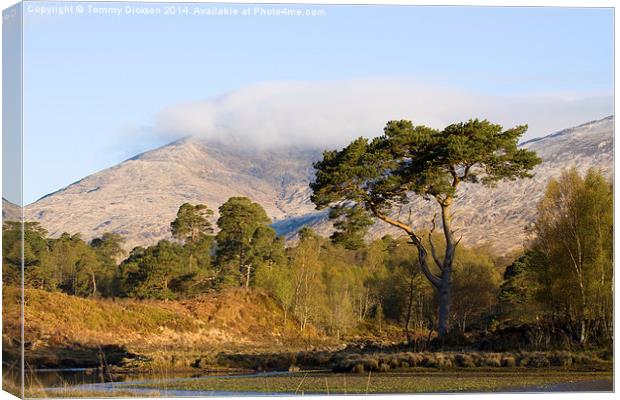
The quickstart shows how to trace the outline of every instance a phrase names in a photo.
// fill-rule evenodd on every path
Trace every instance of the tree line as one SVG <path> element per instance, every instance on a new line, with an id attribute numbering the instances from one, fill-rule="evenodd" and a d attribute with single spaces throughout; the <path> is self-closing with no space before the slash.
<path id="1" fill-rule="evenodd" d="M 78 235 L 64 234 L 54 240 L 35 222 L 24 223 L 24 276 L 26 286 L 60 291 L 79 296 L 131 297 L 141 299 L 177 300 L 232 287 L 259 288 L 269 291 L 283 308 L 284 324 L 292 317 L 302 332 L 311 325 L 337 337 L 367 330 L 379 333 L 387 324 L 403 326 L 409 340 L 414 330 L 436 330 L 441 338 L 454 331 L 460 334 L 523 327 L 533 341 L 543 346 L 562 336 L 567 343 L 608 343 L 612 338 L 613 200 L 611 185 L 598 170 L 590 170 L 583 177 L 574 169 L 551 181 L 538 207 L 538 216 L 531 232 L 531 240 L 523 254 L 495 256 L 486 249 L 464 247 L 451 224 L 454 203 L 464 192 L 458 189 L 463 183 L 492 186 L 500 180 L 528 179 L 540 160 L 534 153 L 516 145 L 527 126 L 521 126 L 506 130 L 487 121 L 472 120 L 451 125 L 440 131 L 403 121 L 389 121 L 383 135 L 371 140 L 358 138 L 340 150 L 326 151 L 315 165 L 316 177 L 311 185 L 316 208 L 328 208 L 335 229 L 330 238 L 321 237 L 306 226 L 299 231 L 297 243 L 287 246 L 271 227 L 271 222 L 262 206 L 245 197 L 233 197 L 220 206 L 216 229 L 211 223 L 213 211 L 203 204 L 183 204 L 171 224 L 172 239 L 123 253 L 121 236 L 109 233 L 87 243 Z M 406 204 L 411 196 L 422 196 L 436 205 L 437 212 L 424 231 L 392 216 L 391 209 Z M 4 283 L 19 283 L 21 227 L 8 221 L 4 226 Z M 405 236 L 366 241 L 368 228 L 376 221 L 398 227 Z"/>
<path id="2" fill-rule="evenodd" d="M 37 222 L 24 223 L 24 276 L 25 286 L 85 297 L 125 297 L 141 299 L 184 299 L 232 287 L 260 288 L 269 292 L 283 308 L 283 323 L 294 320 L 302 332 L 310 325 L 336 337 L 364 332 L 379 333 L 389 325 L 399 325 L 408 333 L 433 329 L 438 325 L 438 301 L 434 288 L 419 268 L 418 256 L 408 238 L 387 236 L 370 242 L 351 241 L 342 226 L 329 238 L 319 236 L 311 228 L 301 228 L 296 244 L 285 247 L 284 239 L 275 234 L 262 207 L 246 198 L 235 197 L 221 206 L 217 235 L 209 221 L 213 213 L 204 205 L 183 204 L 171 226 L 173 238 L 148 247 L 136 247 L 128 255 L 123 252 L 121 235 L 108 233 L 87 243 L 77 234 L 63 234 L 57 238 L 49 238 Z M 532 230 L 533 239 L 522 255 L 514 255 L 512 264 L 487 249 L 461 246 L 455 258 L 452 295 L 460 300 L 453 303 L 449 320 L 452 330 L 459 333 L 520 326 L 526 326 L 541 347 L 562 336 L 566 341 L 608 343 L 612 336 L 612 260 L 613 216 L 611 184 L 597 171 L 591 170 L 582 177 L 574 170 L 568 170 L 557 180 L 552 180 L 538 207 L 539 216 Z M 3 280 L 5 285 L 18 285 L 20 281 L 20 224 L 6 221 L 3 228 Z M 445 245 L 440 234 L 427 232 L 423 245 L 434 242 L 437 251 L 444 251 Z"/>
<path id="3" fill-rule="evenodd" d="M 171 224 L 172 239 L 160 241 L 151 247 L 135 247 L 128 255 L 123 252 L 121 235 L 107 233 L 86 243 L 79 234 L 63 234 L 57 238 L 50 238 L 37 222 L 24 223 L 24 282 L 26 287 L 62 292 L 83 297 L 118 297 L 167 300 L 186 299 L 206 293 L 236 287 L 267 290 L 283 309 L 283 325 L 295 320 L 301 333 L 311 326 L 336 337 L 361 329 L 380 331 L 389 324 L 401 324 L 408 330 L 432 328 L 436 320 L 436 304 L 431 287 L 416 267 L 418 258 L 408 250 L 410 245 L 406 239 L 388 236 L 369 242 L 351 242 L 350 237 L 342 234 L 347 228 L 337 231 L 329 238 L 319 236 L 310 228 L 304 227 L 299 231 L 297 243 L 286 248 L 284 238 L 276 235 L 263 208 L 246 197 L 233 197 L 221 206 L 216 235 L 210 221 L 213 212 L 204 205 L 183 204 Z M 490 299 L 498 292 L 501 275 L 493 257 L 482 249 L 464 249 L 457 259 L 456 293 L 470 287 L 489 288 L 489 295 L 475 298 L 474 303 L 455 309 L 454 318 L 467 323 L 463 328 L 477 325 L 491 306 Z M 7 221 L 4 225 L 4 284 L 18 286 L 20 278 L 20 223 Z"/>

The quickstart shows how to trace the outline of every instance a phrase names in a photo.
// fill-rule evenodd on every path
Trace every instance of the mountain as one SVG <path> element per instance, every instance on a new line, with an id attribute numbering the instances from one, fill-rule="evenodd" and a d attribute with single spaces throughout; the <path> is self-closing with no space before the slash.
<path id="1" fill-rule="evenodd" d="M 16 221 L 20 220 L 21 216 L 21 210 L 19 206 L 9 201 L 2 197 L 2 218 L 3 222 L 6 221 Z"/>
<path id="2" fill-rule="evenodd" d="M 186 202 L 206 204 L 217 213 L 217 208 L 232 196 L 246 196 L 263 205 L 270 217 L 275 221 L 306 215 L 314 210 L 309 201 L 308 183 L 312 175 L 312 160 L 319 158 L 320 152 L 301 149 L 271 150 L 258 151 L 205 142 L 194 138 L 184 138 L 165 146 L 139 155 L 117 165 L 89 176 L 41 199 L 25 208 L 27 219 L 40 221 L 53 237 L 65 232 L 81 232 L 86 240 L 97 237 L 108 231 L 119 233 L 126 238 L 126 248 L 138 245 L 148 245 L 170 236 L 169 224 L 173 220 L 180 205 Z"/>
<path id="3" fill-rule="evenodd" d="M 522 143 L 522 147 L 535 151 L 544 161 L 533 170 L 534 178 L 499 183 L 492 188 L 466 184 L 459 188 L 460 198 L 454 202 L 453 226 L 457 229 L 457 237 L 463 235 L 463 243 L 472 246 L 487 246 L 497 254 L 506 254 L 522 248 L 527 239 L 525 230 L 535 219 L 537 211 L 537 204 L 544 194 L 547 184 L 551 178 L 560 176 L 563 170 L 574 166 L 582 173 L 591 167 L 600 168 L 605 175 L 611 178 L 613 174 L 614 156 L 613 152 L 614 128 L 614 116 L 590 122 L 543 137 Z M 431 228 L 430 221 L 436 211 L 432 203 L 413 197 L 410 204 L 400 211 L 401 218 L 407 219 L 410 209 L 414 226 Z M 380 237 L 385 234 L 401 234 L 385 224 L 375 224 L 371 231 L 372 237 Z"/>
<path id="4" fill-rule="evenodd" d="M 181 204 L 185 202 L 206 204 L 217 213 L 217 208 L 231 196 L 246 196 L 263 205 L 279 233 L 292 237 L 301 226 L 309 225 L 325 236 L 332 229 L 325 212 L 317 212 L 309 201 L 310 191 L 308 184 L 313 175 L 312 162 L 320 158 L 320 151 L 295 148 L 266 150 L 246 149 L 206 142 L 195 138 L 185 138 L 160 148 L 146 152 L 113 167 L 89 176 L 26 207 L 26 219 L 40 221 L 53 237 L 65 232 L 81 232 L 86 240 L 110 231 L 126 236 L 126 247 L 151 244 L 170 235 L 169 226 Z M 524 147 L 537 152 L 545 162 L 535 168 L 533 179 L 500 183 L 494 188 L 464 185 L 461 189 L 462 198 L 455 203 L 454 225 L 463 236 L 463 243 L 479 246 L 489 246 L 498 253 L 513 251 L 522 246 L 525 239 L 524 228 L 534 220 L 537 202 L 541 197 L 550 178 L 559 176 L 563 169 L 575 166 L 582 171 L 592 166 L 602 168 L 610 177 L 613 172 L 613 117 L 608 117 L 523 143 Z M 412 203 L 393 213 L 404 219 L 411 218 L 416 227 L 428 227 L 434 211 L 432 203 L 412 197 Z M 385 224 L 378 222 L 371 228 L 370 237 L 380 237 L 386 233 L 401 234 Z"/>

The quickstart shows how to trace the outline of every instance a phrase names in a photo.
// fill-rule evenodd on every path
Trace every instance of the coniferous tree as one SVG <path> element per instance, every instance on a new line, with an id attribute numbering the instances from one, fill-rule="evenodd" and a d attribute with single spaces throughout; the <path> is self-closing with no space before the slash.
<path id="1" fill-rule="evenodd" d="M 218 209 L 220 216 L 217 222 L 219 230 L 216 236 L 217 245 L 216 252 L 216 261 L 221 271 L 224 282 L 230 284 L 237 282 L 247 288 L 251 284 L 252 277 L 256 270 L 262 263 L 267 262 L 272 255 L 272 246 L 279 246 L 283 244 L 278 241 L 275 232 L 269 225 L 271 222 L 262 206 L 245 197 L 232 197 Z"/>
<path id="2" fill-rule="evenodd" d="M 498 297 L 498 311 L 500 320 L 503 325 L 516 326 L 532 323 L 540 314 L 536 303 L 537 295 L 540 290 L 538 286 L 535 264 L 538 260 L 542 260 L 544 256 L 532 250 L 528 250 L 506 268 Z"/>
<path id="3" fill-rule="evenodd" d="M 118 290 L 115 279 L 117 270 L 117 263 L 121 257 L 125 256 L 126 253 L 122 246 L 124 241 L 123 237 L 118 234 L 117 233 L 104 233 L 100 238 L 91 239 L 90 245 L 94 250 L 98 258 L 101 265 L 100 275 L 96 278 L 99 283 L 98 288 L 101 294 L 107 297 L 115 295 Z"/>
<path id="4" fill-rule="evenodd" d="M 324 151 L 322 160 L 315 163 L 316 178 L 310 185 L 313 191 L 312 201 L 319 208 L 356 204 L 378 219 L 400 229 L 407 234 L 418 253 L 418 261 L 423 273 L 436 290 L 439 298 L 438 329 L 440 336 L 445 335 L 449 327 L 453 264 L 459 239 L 455 237 L 452 221 L 452 207 L 459 194 L 457 190 L 462 183 L 493 185 L 496 181 L 531 177 L 530 170 L 541 161 L 534 153 L 517 146 L 518 140 L 526 132 L 527 126 L 519 126 L 504 131 L 501 126 L 476 119 L 462 123 L 452 124 L 440 131 L 423 126 L 415 126 L 409 121 L 389 121 L 383 135 L 370 141 L 363 138 L 357 139 L 340 151 Z M 443 257 L 435 251 L 432 242 L 428 246 L 424 244 L 419 231 L 410 224 L 392 217 L 389 212 L 395 204 L 406 204 L 411 193 L 434 200 L 440 217 L 442 231 L 446 245 Z M 430 267 L 435 263 L 435 271 Z"/>
<path id="5" fill-rule="evenodd" d="M 186 273 L 186 255 L 182 245 L 163 240 L 145 249 L 140 247 L 134 248 L 127 259 L 120 266 L 123 292 L 130 297 L 162 299 L 167 300 L 176 298 L 183 293 L 173 290 L 175 281 L 183 278 Z"/>
<path id="6" fill-rule="evenodd" d="M 373 220 L 369 216 L 362 208 L 357 207 L 336 206 L 330 210 L 329 218 L 335 220 L 334 225 L 335 230 L 330 238 L 334 243 L 343 245 L 346 249 L 357 250 L 365 246 L 365 238 L 369 227 L 373 225 Z"/>
<path id="7" fill-rule="evenodd" d="M 10 285 L 21 285 L 21 272 L 23 263 L 25 285 L 45 289 L 52 290 L 58 284 L 54 281 L 50 270 L 41 265 L 41 255 L 46 249 L 46 242 L 45 237 L 47 233 L 38 222 L 30 222 L 6 221 L 3 225 L 2 245 L 3 249 L 3 283 Z M 23 233 L 23 243 L 22 240 L 22 231 Z"/>
<path id="8" fill-rule="evenodd" d="M 213 228 L 210 219 L 213 215 L 213 211 L 203 204 L 193 205 L 185 202 L 178 210 L 176 219 L 171 224 L 172 236 L 184 243 L 189 253 L 188 262 L 188 273 L 196 272 L 196 269 L 206 270 L 210 265 L 210 253 L 213 237 Z"/>

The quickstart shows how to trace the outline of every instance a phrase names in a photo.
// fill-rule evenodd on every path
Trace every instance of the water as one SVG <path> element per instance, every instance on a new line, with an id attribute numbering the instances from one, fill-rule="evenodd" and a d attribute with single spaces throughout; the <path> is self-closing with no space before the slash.
<path id="1" fill-rule="evenodd" d="M 45 392 L 58 391 L 63 391 L 67 389 L 89 392 L 101 392 L 111 396 L 115 392 L 131 392 L 144 395 L 146 397 L 156 392 L 162 397 L 193 397 L 222 396 L 283 396 L 287 394 L 276 394 L 260 392 L 242 392 L 212 391 L 165 389 L 167 383 L 179 382 L 197 379 L 217 378 L 224 376 L 228 378 L 240 378 L 254 376 L 264 377 L 289 374 L 289 372 L 278 371 L 240 374 L 224 373 L 206 373 L 178 372 L 170 373 L 160 372 L 152 374 L 145 373 L 137 374 L 118 374 L 113 376 L 113 381 L 107 381 L 99 371 L 91 369 L 65 369 L 61 370 L 33 370 L 26 377 L 27 384 L 44 388 Z M 156 384 L 161 389 L 128 387 L 141 384 Z"/>
<path id="2" fill-rule="evenodd" d="M 114 396 L 114 392 L 131 392 L 144 397 L 153 396 L 156 392 L 158 396 L 171 397 L 252 396 L 284 396 L 289 395 L 293 393 L 271 393 L 244 391 L 213 391 L 166 389 L 167 384 L 198 379 L 218 378 L 224 376 L 228 378 L 262 377 L 291 374 L 287 372 L 267 372 L 242 374 L 202 373 L 198 374 L 189 372 L 184 373 L 180 372 L 170 373 L 160 372 L 152 374 L 119 374 L 114 376 L 114 382 L 106 381 L 103 376 L 95 370 L 85 369 L 39 370 L 27 374 L 27 381 L 49 392 L 54 391 L 63 391 L 69 387 L 74 390 L 89 392 L 99 392 L 107 396 Z M 613 391 L 613 382 L 609 379 L 595 379 L 585 381 L 567 382 L 542 386 L 526 386 L 512 388 L 501 392 L 608 392 Z M 160 389 L 129 387 L 141 384 L 153 384 Z"/>

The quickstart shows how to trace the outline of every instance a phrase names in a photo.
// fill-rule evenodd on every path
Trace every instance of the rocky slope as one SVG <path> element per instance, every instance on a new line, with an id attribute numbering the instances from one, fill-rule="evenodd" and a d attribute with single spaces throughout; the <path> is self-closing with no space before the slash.
<path id="1" fill-rule="evenodd" d="M 19 206 L 3 198 L 2 199 L 2 218 L 3 222 L 6 221 L 16 221 L 20 219 L 21 215 L 21 210 Z"/>
<path id="2" fill-rule="evenodd" d="M 215 210 L 231 196 L 247 196 L 263 205 L 279 232 L 291 236 L 302 225 L 311 225 L 323 234 L 328 234 L 331 228 L 325 217 L 325 212 L 316 212 L 310 203 L 308 183 L 312 176 L 312 162 L 320 157 L 320 151 L 296 149 L 262 150 L 244 150 L 187 138 L 139 155 L 116 166 L 87 177 L 26 207 L 26 219 L 39 221 L 53 235 L 69 232 L 81 232 L 87 240 L 111 230 L 126 236 L 126 247 L 151 244 L 170 235 L 169 224 L 174 218 L 178 207 L 185 202 L 206 204 Z M 550 178 L 559 176 L 563 169 L 575 166 L 582 171 L 592 166 L 601 168 L 610 176 L 613 172 L 613 117 L 608 117 L 527 142 L 522 145 L 536 152 L 545 160 L 536 169 L 534 179 L 498 184 L 496 188 L 462 187 L 462 197 L 455 205 L 454 225 L 463 236 L 463 244 L 489 246 L 500 254 L 518 249 L 526 239 L 524 229 L 535 217 L 536 205 Z M 411 219 L 417 227 L 430 226 L 430 218 L 435 212 L 432 203 L 414 199 L 409 206 L 394 212 L 404 219 Z M 371 230 L 371 237 L 379 237 L 387 233 L 400 234 L 383 223 L 377 223 Z"/>
<path id="3" fill-rule="evenodd" d="M 207 143 L 193 138 L 186 138 L 157 149 L 141 154 L 118 165 L 87 177 L 26 207 L 27 219 L 40 221 L 53 237 L 65 232 L 81 232 L 87 240 L 109 231 L 120 233 L 126 238 L 126 246 L 147 245 L 170 236 L 169 224 L 173 220 L 180 205 L 186 202 L 206 204 L 217 213 L 217 208 L 232 196 L 246 196 L 263 205 L 270 217 L 275 221 L 311 213 L 313 208 L 309 201 L 308 183 L 312 173 L 311 161 L 319 156 L 319 152 L 296 149 L 276 151 L 261 151 L 245 150 Z"/>
<path id="4" fill-rule="evenodd" d="M 460 190 L 460 199 L 454 203 L 454 219 L 453 225 L 457 230 L 457 236 L 463 235 L 462 242 L 470 246 L 481 246 L 488 247 L 499 255 L 518 250 L 527 240 L 525 229 L 534 221 L 538 202 L 543 195 L 550 178 L 559 177 L 564 169 L 575 167 L 582 173 L 591 167 L 600 168 L 606 176 L 612 177 L 614 158 L 613 150 L 614 132 L 614 117 L 608 117 L 601 120 L 591 122 L 523 143 L 522 146 L 534 151 L 543 159 L 543 163 L 534 168 L 534 178 L 509 182 L 502 182 L 491 188 L 474 185 L 464 185 Z M 401 219 L 409 219 L 409 209 L 414 226 L 431 228 L 430 221 L 437 210 L 432 202 L 427 202 L 420 199 L 412 199 L 411 203 L 400 211 Z M 374 237 L 380 237 L 386 233 L 401 234 L 387 225 L 376 223 L 371 232 Z"/>

